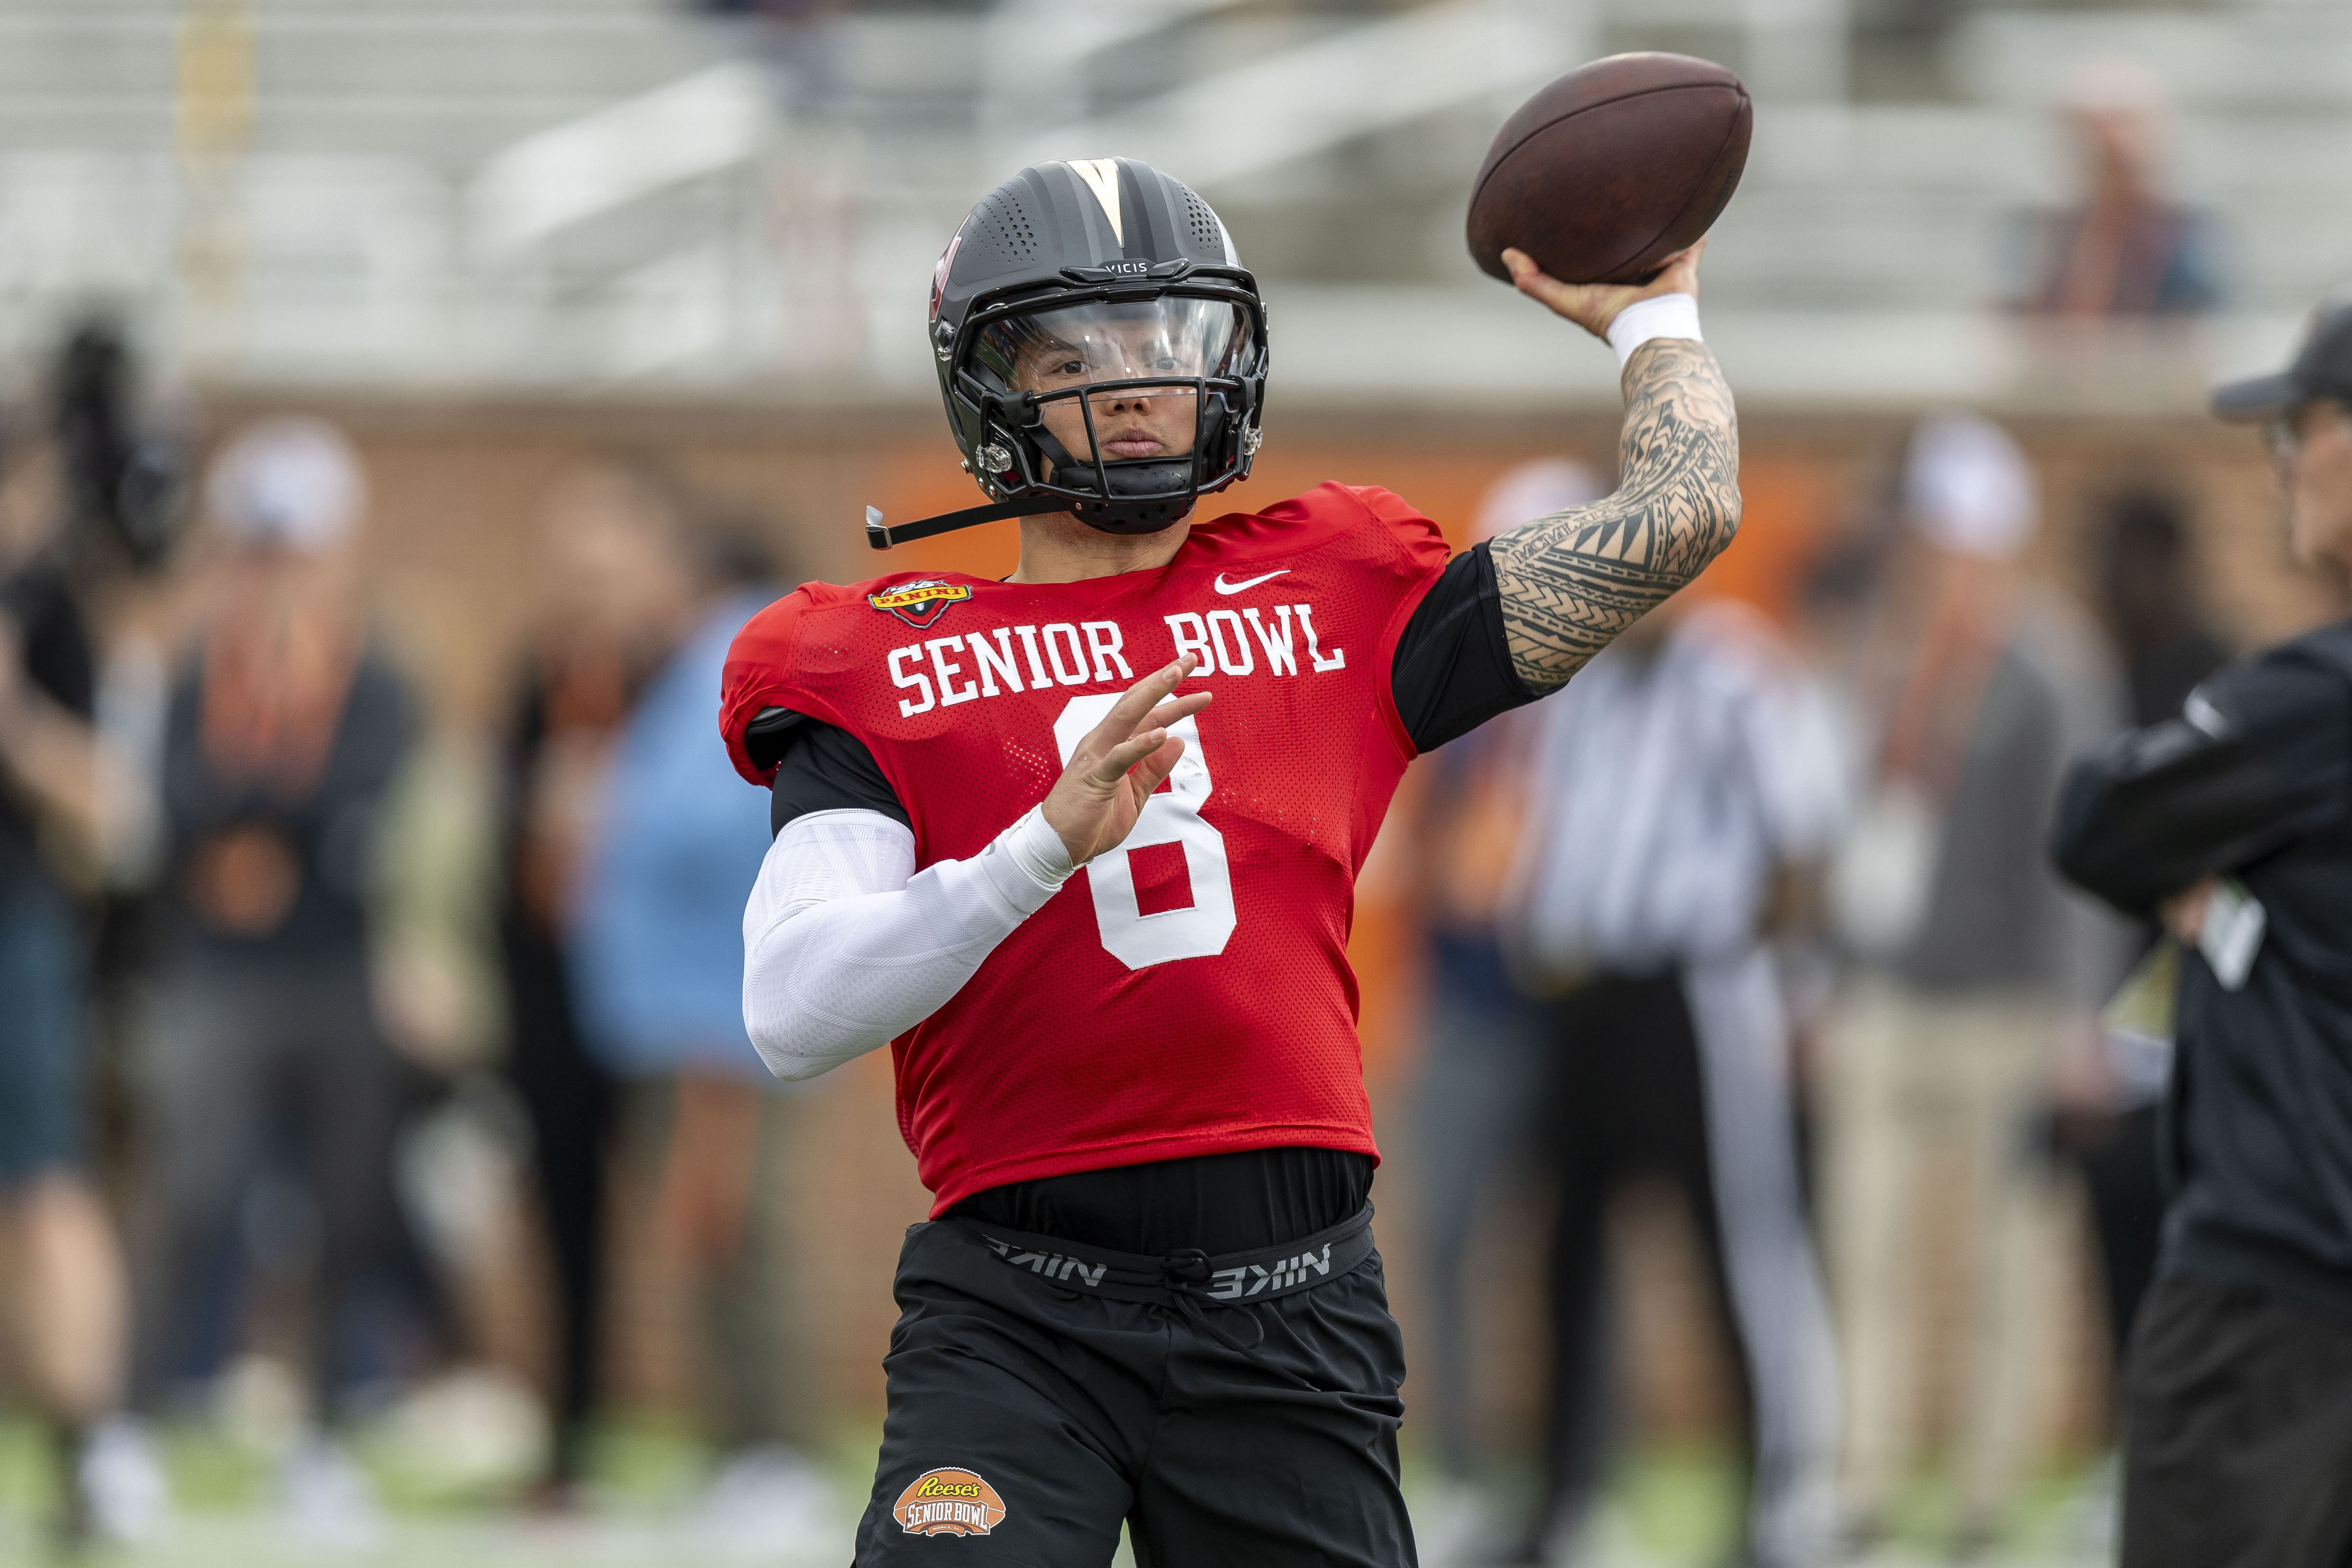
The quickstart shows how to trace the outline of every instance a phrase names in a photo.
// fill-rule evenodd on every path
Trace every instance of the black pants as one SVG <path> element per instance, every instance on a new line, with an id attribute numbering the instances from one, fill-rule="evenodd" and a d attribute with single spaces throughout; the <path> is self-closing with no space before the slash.
<path id="1" fill-rule="evenodd" d="M 2164 1198 L 2158 1152 L 2158 1109 L 2151 1104 L 2119 1112 L 2062 1114 L 2056 1121 L 2057 1145 L 2081 1170 L 2090 1200 L 2116 1364 L 2120 1367 L 2137 1314 L 2152 1279 L 2158 1252 Z"/>
<path id="2" fill-rule="evenodd" d="M 611 1073 L 591 1055 L 573 1021 L 562 952 L 558 947 L 510 920 L 505 947 L 512 1036 L 506 1070 L 530 1118 L 534 1189 L 552 1261 L 558 1354 L 550 1472 L 556 1480 L 573 1481 L 585 1470 L 588 1425 L 599 1399 L 604 1298 L 604 1243 L 608 1215 L 606 1168 L 618 1123 L 618 1091 Z"/>
<path id="3" fill-rule="evenodd" d="M 2122 1563 L 2125 1568 L 2342 1568 L 2352 1563 L 2352 1323 L 2300 1311 L 2255 1293 L 2176 1276 L 2159 1279 L 2146 1297 L 2133 1337 L 2126 1375 Z"/>
<path id="4" fill-rule="evenodd" d="M 1106 1295 L 1073 1274 L 1118 1258 L 1026 1237 L 998 1252 L 976 1226 L 950 1219 L 909 1228 L 894 1290 L 901 1310 L 886 1362 L 889 1406 L 874 1491 L 857 1535 L 857 1564 L 1000 1563 L 1029 1568 L 1103 1568 L 1126 1522 L 1140 1568 L 1412 1568 L 1414 1547 L 1398 1481 L 1402 1339 L 1387 1309 L 1381 1260 L 1365 1237 L 1352 1268 L 1343 1242 L 1328 1275 L 1231 1303 L 1210 1300 L 1199 1284 L 1229 1260 L 1194 1258 L 1195 1287 Z M 1111 1278 L 1159 1270 L 1162 1260 L 1129 1259 Z"/>
<path id="5" fill-rule="evenodd" d="M 383 1308 L 416 1271 L 392 1181 L 396 1136 L 411 1085 L 408 1069 L 377 1034 L 363 969 L 354 956 L 303 974 L 278 969 L 209 974 L 189 963 L 160 983 L 155 995 L 148 1217 L 157 1232 L 147 1247 L 135 1322 L 134 1394 L 146 1406 L 186 1380 L 209 1377 L 236 1347 L 235 1294 L 222 1264 L 241 1255 L 243 1207 L 257 1174 L 274 1164 L 288 1164 L 316 1207 L 319 1224 L 311 1390 L 321 1408 L 384 1372 L 368 1362 Z"/>
<path id="6" fill-rule="evenodd" d="M 1593 1500 L 1608 1459 L 1612 1398 L 1604 1228 L 1611 1199 L 1631 1180 L 1647 1176 L 1668 1180 L 1688 1204 L 1704 1255 L 1707 1297 L 1730 1356 L 1742 1414 L 1752 1405 L 1747 1349 L 1731 1307 L 1712 1163 L 1700 1049 L 1679 976 L 1672 973 L 1652 977 L 1602 976 L 1554 1003 L 1550 1015 L 1551 1072 L 1539 1138 L 1560 1196 L 1549 1277 L 1553 1351 L 1545 1484 L 1534 1542 L 1575 1527 Z"/>

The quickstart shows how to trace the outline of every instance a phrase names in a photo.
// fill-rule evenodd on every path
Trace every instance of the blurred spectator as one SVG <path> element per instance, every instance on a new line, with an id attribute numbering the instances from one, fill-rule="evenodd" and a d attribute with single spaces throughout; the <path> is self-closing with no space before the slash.
<path id="1" fill-rule="evenodd" d="M 1523 817 L 1532 714 L 1503 715 L 1440 749 L 1416 768 L 1420 791 L 1412 817 L 1412 907 L 1423 912 L 1429 984 L 1414 1107 L 1425 1276 L 1425 1351 L 1420 1373 L 1431 1385 L 1417 1408 L 1432 1428 L 1448 1490 L 1415 1510 L 1416 1536 L 1426 1557 L 1444 1562 L 1475 1547 L 1490 1528 L 1475 1405 L 1469 1255 L 1484 1217 L 1495 1213 L 1505 1176 L 1527 1152 L 1538 1121 L 1544 1046 L 1538 1012 L 1517 991 L 1505 961 L 1497 923 Z M 1590 469 L 1570 458 L 1530 461 L 1508 471 L 1487 491 L 1473 527 L 1473 543 L 1529 520 L 1597 499 L 1602 489 Z"/>
<path id="2" fill-rule="evenodd" d="M 607 1171 L 618 1114 L 617 1079 L 583 1039 L 573 1014 L 569 925 L 611 753 L 641 688 L 686 631 L 687 603 L 665 561 L 663 503 L 643 474 L 617 463 L 600 462 L 568 472 L 551 495 L 540 532 L 547 593 L 536 633 L 524 656 L 505 745 L 502 799 L 500 928 L 510 1032 L 508 1073 L 530 1120 L 535 1192 L 554 1270 L 556 1380 L 549 1502 L 568 1504 L 583 1472 L 588 1424 L 598 1405 L 604 1299 Z"/>
<path id="3" fill-rule="evenodd" d="M 1860 1540 L 1876 1536 L 1911 1454 L 1914 1286 L 1927 1267 L 1920 1220 L 1921 1178 L 1932 1151 L 1958 1152 L 1971 1174 L 1963 1213 L 1937 1219 L 1967 1226 L 1973 1289 L 1964 1312 L 1958 1546 L 1979 1549 L 1999 1532 L 2029 1453 L 2033 1385 L 2055 1245 L 2053 1189 L 2035 1137 L 2054 1066 L 2071 1037 L 2088 1036 L 2122 963 L 2121 928 L 2051 876 L 2042 851 L 2064 759 L 2114 731 L 2122 720 L 2119 684 L 2086 617 L 2027 582 L 2019 564 L 2038 521 L 2037 489 L 2023 455 L 2001 429 L 1970 415 L 1928 419 L 1912 437 L 1901 491 L 1906 531 L 1881 599 L 1860 638 L 1850 698 L 1868 782 L 1864 809 L 1832 870 L 1832 912 L 1857 965 L 1828 1032 L 1829 1236 L 1844 1331 L 1850 1526 Z"/>
<path id="4" fill-rule="evenodd" d="M 740 789 L 711 731 L 725 653 L 738 628 L 777 593 L 768 567 L 740 541 L 690 531 L 697 521 L 674 497 L 669 508 L 631 510 L 633 573 L 651 625 L 683 628 L 683 640 L 646 681 L 617 739 L 589 835 L 572 919 L 572 990 L 585 1038 L 626 1085 L 630 1168 L 653 1205 L 647 1241 L 660 1251 L 646 1269 L 682 1286 L 680 1337 L 690 1348 L 724 1461 L 704 1501 L 704 1523 L 739 1548 L 782 1550 L 805 1541 L 830 1511 L 829 1489 L 807 1456 L 818 1436 L 792 1274 L 786 1165 L 793 1095 L 776 1087 L 743 1029 L 741 914 L 765 853 L 767 802 Z"/>
<path id="5" fill-rule="evenodd" d="M 2143 67 L 2122 59 L 2087 63 L 2070 78 L 2058 106 L 2081 166 L 2082 195 L 2074 205 L 2033 213 L 2023 221 L 2019 240 L 2017 304 L 2029 314 L 2089 320 L 2175 316 L 2213 310 L 2222 300 L 2216 226 L 2211 217 L 2170 200 L 2165 193 L 2160 154 L 2169 110 L 2162 84 Z"/>
<path id="6" fill-rule="evenodd" d="M 756 25 L 755 47 L 772 72 L 782 112 L 803 123 L 838 113 L 852 79 L 845 59 L 846 42 L 840 19 L 847 8 L 843 0 L 692 0 L 694 9 L 713 16 L 747 19 Z"/>
<path id="7" fill-rule="evenodd" d="M 2114 498 L 2106 508 L 2100 536 L 2099 581 L 2103 608 L 2121 651 L 2134 725 L 2146 726 L 2176 716 L 2193 687 L 2231 656 L 2228 643 L 2210 627 L 2200 588 L 2192 537 L 2184 504 L 2168 491 L 2128 490 Z"/>
<path id="8" fill-rule="evenodd" d="M 1790 1019 L 1767 932 L 1789 880 L 1814 875 L 1841 827 L 1844 804 L 1835 728 L 1823 698 L 1760 616 L 1738 605 L 1675 599 L 1650 614 L 1543 706 L 1515 940 L 1526 971 L 1549 992 L 1544 1134 L 1561 1193 L 1552 1265 L 1552 1415 L 1542 1513 L 1519 1562 L 1543 1562 L 1582 1521 L 1604 1476 L 1611 1398 L 1604 1237 L 1609 1201 L 1636 1177 L 1662 1173 L 1677 1187 L 1697 1226 L 1713 1303 L 1731 1352 L 1743 1416 L 1747 1490 L 1736 1560 L 1766 1568 L 1821 1563 L 1833 1540 L 1837 1386 L 1831 1329 L 1801 1191 L 1791 1093 Z"/>
<path id="9" fill-rule="evenodd" d="M 242 430 L 214 460 L 205 495 L 217 548 L 194 647 L 173 687 L 166 722 L 163 779 L 167 910 L 152 987 L 150 1183 L 158 1244 L 139 1304 L 138 1391 L 149 1407 L 183 1381 L 214 1371 L 235 1334 L 236 1291 L 250 1243 L 302 1250 L 295 1233 L 315 1234 L 307 1377 L 314 1422 L 348 1416 L 355 1394 L 383 1369 L 370 1363 L 394 1302 L 404 1234 L 393 1191 L 393 1148 L 407 1080 L 371 1008 L 368 903 L 380 807 L 410 751 L 415 720 L 409 689 L 368 639 L 351 548 L 367 504 L 360 458 L 339 431 L 313 419 L 277 419 Z M 338 1445 L 314 1429 L 286 1456 L 282 1498 L 297 1525 L 331 1538 L 372 1529 L 374 1510 L 366 1479 Z M 257 1178 L 291 1173 L 295 1204 L 257 1202 Z"/>
<path id="10" fill-rule="evenodd" d="M 78 893 L 89 889 L 103 852 L 100 805 L 106 757 L 93 725 L 97 668 L 89 627 L 63 562 L 59 455 L 50 442 L 25 440 L 0 447 L 0 1319 L 21 1384 L 56 1433 L 66 1478 L 62 1534 L 74 1543 L 93 1534 L 122 1539 L 143 1533 L 163 1501 L 159 1471 L 132 1428 L 110 1421 L 121 1401 L 127 1318 L 122 1263 L 112 1224 L 89 1175 L 89 950 Z"/>

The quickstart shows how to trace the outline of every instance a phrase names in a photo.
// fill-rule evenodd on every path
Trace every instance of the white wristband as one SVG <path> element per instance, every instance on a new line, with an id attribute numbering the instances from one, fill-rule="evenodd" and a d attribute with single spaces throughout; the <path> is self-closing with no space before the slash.
<path id="1" fill-rule="evenodd" d="M 1621 373 L 1634 351 L 1648 342 L 1660 338 L 1703 341 L 1696 297 L 1688 293 L 1675 292 L 1640 300 L 1621 310 L 1607 330 L 1607 340 L 1615 352 Z"/>

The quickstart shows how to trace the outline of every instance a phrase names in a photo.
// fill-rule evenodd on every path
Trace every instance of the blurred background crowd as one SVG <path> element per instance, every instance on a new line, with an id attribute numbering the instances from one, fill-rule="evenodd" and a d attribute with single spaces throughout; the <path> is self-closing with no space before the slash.
<path id="1" fill-rule="evenodd" d="M 740 1024 L 740 913 L 767 844 L 767 800 L 733 777 L 714 728 L 719 661 L 736 626 L 798 580 L 870 575 L 856 521 L 966 504 L 919 336 L 930 264 L 969 202 L 1024 162 L 1118 153 L 1157 161 L 1215 202 L 1273 302 L 1274 403 L 1248 507 L 1331 477 L 1399 490 L 1461 545 L 1610 487 L 1617 405 L 1608 356 L 1476 277 L 1459 239 L 1468 178 L 1496 124 L 1534 86 L 1602 52 L 1670 47 L 1733 65 L 1759 100 L 1754 162 L 1706 258 L 1705 321 L 1742 402 L 1747 525 L 1725 559 L 1555 697 L 1418 762 L 1364 876 L 1354 944 L 1382 1145 L 1381 1236 L 1414 1364 L 1406 1440 L 1424 1562 L 1784 1562 L 1786 1544 L 2096 1562 L 2113 1527 L 2113 1365 L 2154 1261 L 2165 1041 L 2116 997 L 2154 940 L 2061 886 L 2045 849 L 2063 766 L 2125 727 L 2163 719 L 2232 653 L 2346 613 L 2347 586 L 2290 567 L 2260 447 L 2202 418 L 2210 380 L 2280 359 L 2304 309 L 2352 271 L 2352 16 L 2321 0 L 1178 0 L 828 4 L 824 0 L 5 0 L 0 58 L 0 1556 L 74 1530 L 173 1561 L 284 1551 L 512 1561 L 696 1550 L 761 1561 L 839 1560 L 871 1464 L 898 1231 L 925 1210 L 872 1058 L 803 1090 L 769 1082 Z M 886 564 L 1003 573 L 1010 523 L 897 551 Z"/>

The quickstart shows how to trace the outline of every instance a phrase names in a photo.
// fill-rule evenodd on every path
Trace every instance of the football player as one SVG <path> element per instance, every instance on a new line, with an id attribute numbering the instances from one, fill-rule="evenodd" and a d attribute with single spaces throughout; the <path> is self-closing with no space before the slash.
<path id="1" fill-rule="evenodd" d="M 1218 217 L 1189 187 L 1139 161 L 1118 159 L 1034 165 L 984 198 L 961 226 L 934 275 L 930 336 L 954 437 L 992 504 L 897 530 L 868 524 L 878 543 L 993 517 L 1023 516 L 1020 568 L 1005 581 L 898 572 L 850 588 L 807 584 L 747 626 L 729 660 L 721 727 L 739 769 L 772 791 L 774 840 L 745 915 L 747 1026 L 774 1071 L 803 1079 L 889 1042 L 901 1129 L 935 1203 L 901 1253 L 883 1451 L 856 1551 L 862 1565 L 954 1558 L 1047 1568 L 1108 1563 L 1126 1521 L 1140 1563 L 1410 1564 L 1414 1550 L 1397 1477 L 1402 1354 L 1369 1228 L 1375 1147 L 1355 1034 L 1357 986 L 1346 957 L 1354 878 L 1410 759 L 1565 682 L 1598 648 L 1700 571 L 1732 537 L 1739 512 L 1733 403 L 1696 323 L 1696 247 L 1643 287 L 1568 286 L 1509 252 L 1519 289 L 1617 348 L 1627 405 L 1618 490 L 1451 557 L 1435 525 L 1388 491 L 1328 484 L 1256 511 L 1195 521 L 1196 500 L 1245 476 L 1258 444 L 1267 361 L 1265 310 Z"/>

